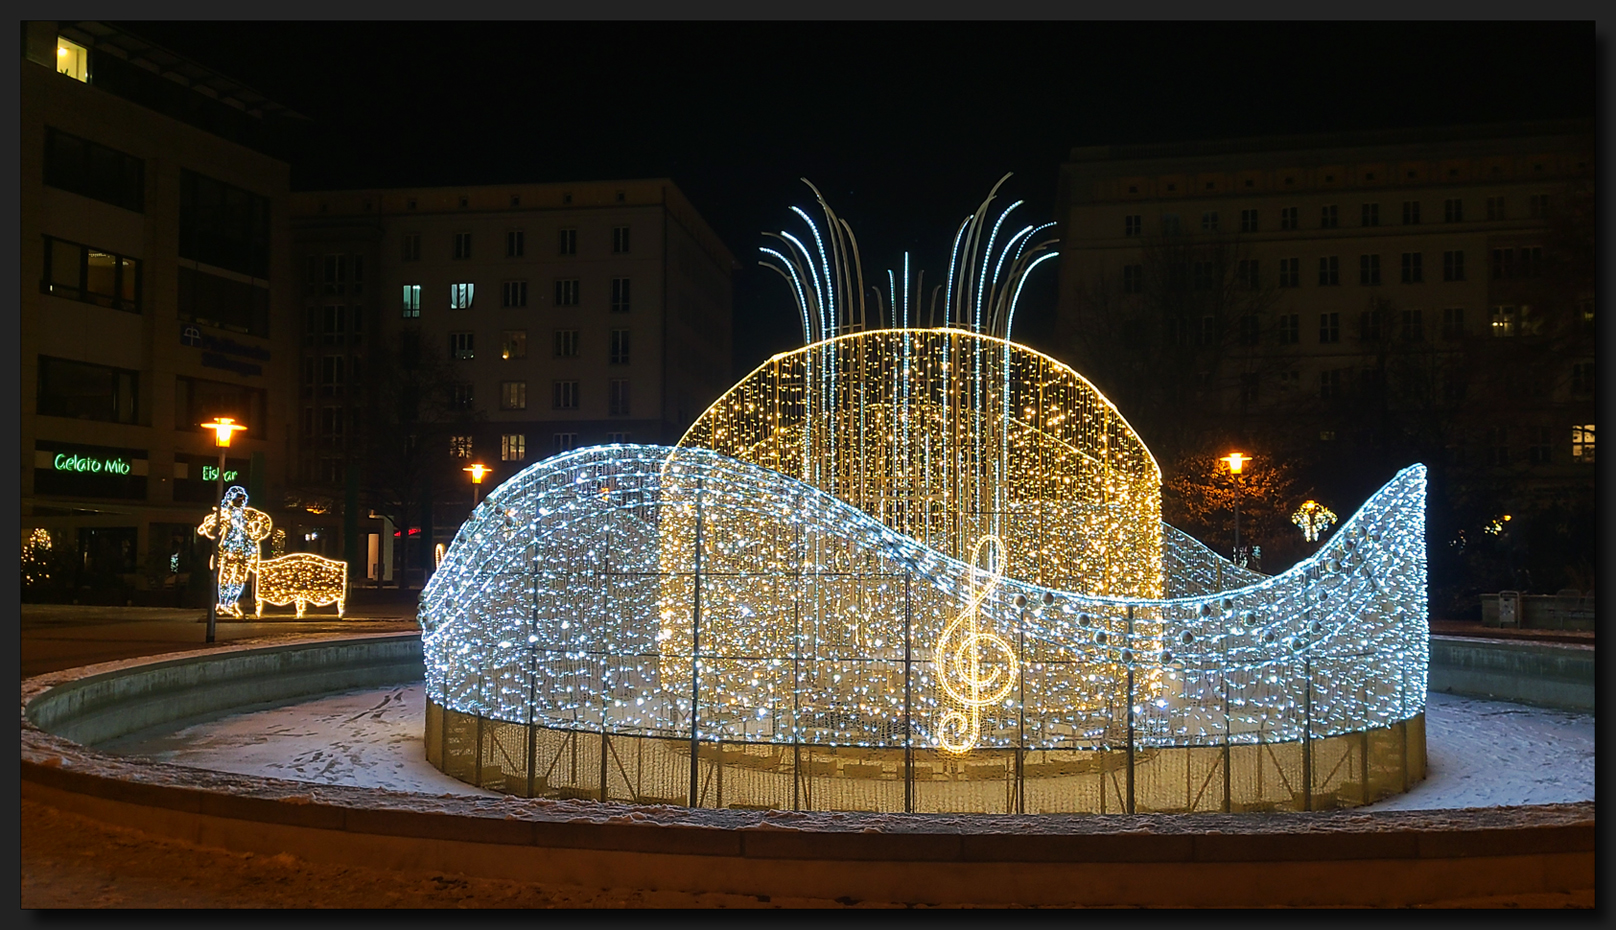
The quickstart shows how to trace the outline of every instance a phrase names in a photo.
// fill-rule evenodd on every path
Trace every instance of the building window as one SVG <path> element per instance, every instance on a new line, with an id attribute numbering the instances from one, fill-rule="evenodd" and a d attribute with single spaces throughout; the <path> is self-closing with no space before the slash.
<path id="1" fill-rule="evenodd" d="M 1294 230 L 1298 228 L 1298 208 L 1293 206 L 1282 208 L 1280 220 L 1282 230 Z"/>
<path id="2" fill-rule="evenodd" d="M 1320 390 L 1319 395 L 1321 399 L 1332 399 L 1340 396 L 1341 388 L 1341 373 L 1339 369 L 1320 372 Z M 1324 438 L 1322 433 L 1320 438 Z"/>
<path id="3" fill-rule="evenodd" d="M 1130 264 L 1123 266 L 1123 291 L 1130 294 L 1141 293 L 1143 289 L 1143 264 Z"/>
<path id="4" fill-rule="evenodd" d="M 1424 342 L 1422 311 L 1418 309 L 1408 309 L 1401 311 L 1401 328 L 1400 335 L 1403 342 Z"/>
<path id="5" fill-rule="evenodd" d="M 1240 373 L 1240 402 L 1245 405 L 1254 405 L 1258 399 L 1259 377 L 1257 373 Z"/>
<path id="6" fill-rule="evenodd" d="M 1361 226 L 1370 227 L 1378 226 L 1380 222 L 1379 213 L 1379 207 L 1378 203 L 1366 203 L 1361 206 Z"/>
<path id="7" fill-rule="evenodd" d="M 346 343 L 347 321 L 347 307 L 340 305 L 327 305 L 323 310 L 322 345 L 342 345 Z"/>
<path id="8" fill-rule="evenodd" d="M 1532 442 L 1528 449 L 1528 456 L 1530 464 L 1539 465 L 1550 464 L 1551 432 L 1548 427 L 1533 427 L 1530 434 Z"/>
<path id="9" fill-rule="evenodd" d="M 1514 277 L 1514 248 L 1494 248 L 1492 252 L 1492 279 L 1506 279 Z"/>
<path id="10" fill-rule="evenodd" d="M 1401 260 L 1401 283 L 1423 283 L 1423 253 L 1402 253 Z"/>
<path id="11" fill-rule="evenodd" d="M 616 416 L 628 415 L 630 411 L 629 398 L 630 392 L 629 381 L 625 379 L 611 379 L 609 383 L 609 414 Z"/>
<path id="12" fill-rule="evenodd" d="M 1319 269 L 1318 282 L 1320 286 L 1339 286 L 1339 260 L 1337 256 L 1319 258 Z"/>
<path id="13" fill-rule="evenodd" d="M 1259 265 L 1257 259 L 1242 259 L 1237 262 L 1237 277 L 1240 287 L 1251 290 L 1256 290 L 1260 287 Z"/>
<path id="14" fill-rule="evenodd" d="M 568 452 L 577 448 L 578 444 L 577 432 L 558 432 L 553 435 L 553 453 L 558 454 Z"/>
<path id="15" fill-rule="evenodd" d="M 501 434 L 501 461 L 525 461 L 525 434 Z"/>
<path id="16" fill-rule="evenodd" d="M 576 357 L 579 353 L 579 332 L 575 330 L 556 330 L 554 334 L 554 355 L 558 357 Z"/>
<path id="17" fill-rule="evenodd" d="M 468 459 L 472 458 L 474 453 L 473 437 L 469 435 L 455 435 L 450 437 L 450 453 L 452 457 Z"/>
<path id="18" fill-rule="evenodd" d="M 1463 222 L 1463 203 L 1462 199 L 1446 199 L 1444 202 L 1444 221 L 1450 223 L 1459 222 Z"/>
<path id="19" fill-rule="evenodd" d="M 1571 454 L 1573 461 L 1586 464 L 1591 464 L 1595 462 L 1594 424 L 1572 426 L 1572 445 Z"/>
<path id="20" fill-rule="evenodd" d="M 503 283 L 502 290 L 502 306 L 507 308 L 514 307 L 527 307 L 527 281 L 508 281 Z"/>
<path id="21" fill-rule="evenodd" d="M 467 411 L 474 409 L 475 403 L 474 382 L 456 382 L 451 387 L 451 409 Z"/>
<path id="22" fill-rule="evenodd" d="M 345 294 L 347 273 L 346 256 L 340 254 L 324 255 L 323 262 L 323 294 L 327 296 L 339 296 Z"/>
<path id="23" fill-rule="evenodd" d="M 1208 211 L 1203 213 L 1201 224 L 1202 231 L 1217 231 L 1219 222 L 1218 212 L 1214 211 Z"/>
<path id="24" fill-rule="evenodd" d="M 404 284 L 402 288 L 402 317 L 407 318 L 419 318 L 420 314 L 421 284 Z"/>
<path id="25" fill-rule="evenodd" d="M 457 260 L 471 259 L 472 234 L 468 232 L 454 233 L 453 242 L 453 258 Z"/>
<path id="26" fill-rule="evenodd" d="M 1443 266 L 1443 280 L 1448 282 L 1465 281 L 1464 251 L 1453 250 L 1455 251 L 1444 251 Z"/>
<path id="27" fill-rule="evenodd" d="M 1594 361 L 1573 363 L 1571 373 L 1571 390 L 1574 395 L 1590 395 L 1594 393 Z"/>
<path id="28" fill-rule="evenodd" d="M 610 310 L 614 313 L 628 313 L 631 307 L 630 294 L 630 279 L 626 277 L 613 277 L 612 282 L 611 303 Z"/>
<path id="29" fill-rule="evenodd" d="M 1542 247 L 1521 247 L 1519 251 L 1519 261 L 1516 267 L 1517 272 L 1520 277 L 1539 277 L 1542 273 Z"/>
<path id="30" fill-rule="evenodd" d="M 1243 209 L 1241 212 L 1241 226 L 1240 228 L 1242 233 L 1252 233 L 1258 231 L 1258 210 L 1254 209 Z"/>
<path id="31" fill-rule="evenodd" d="M 527 358 L 527 334 L 525 330 L 506 330 L 501 333 L 501 358 L 506 360 Z"/>
<path id="32" fill-rule="evenodd" d="M 558 231 L 558 254 L 562 256 L 570 256 L 576 254 L 577 229 L 573 228 L 565 228 Z"/>
<path id="33" fill-rule="evenodd" d="M 1464 335 L 1464 313 L 1463 308 L 1443 308 L 1442 337 L 1444 341 L 1457 341 L 1462 339 Z"/>
<path id="34" fill-rule="evenodd" d="M 45 293 L 64 298 L 135 313 L 140 311 L 141 262 L 137 259 L 47 236 L 44 240 L 45 254 L 45 277 L 41 289 Z"/>
<path id="35" fill-rule="evenodd" d="M 1377 285 L 1381 284 L 1380 267 L 1380 255 L 1360 255 L 1360 285 Z"/>
<path id="36" fill-rule="evenodd" d="M 131 424 L 139 423 L 138 391 L 140 374 L 133 371 L 43 356 L 38 357 L 38 374 L 37 413 L 42 415 Z M 249 411 L 242 411 L 241 419 L 245 418 Z M 182 424 L 179 428 L 188 428 L 189 424 Z"/>
<path id="37" fill-rule="evenodd" d="M 579 279 L 560 279 L 555 282 L 555 305 L 560 306 L 576 306 L 579 302 Z"/>
<path id="38" fill-rule="evenodd" d="M 420 260 L 420 233 L 407 233 L 402 236 L 402 262 L 415 262 Z"/>
<path id="39" fill-rule="evenodd" d="M 474 333 L 461 331 L 449 333 L 449 358 L 454 360 L 474 359 Z"/>
<path id="40" fill-rule="evenodd" d="M 101 201 L 138 213 L 143 212 L 144 198 L 144 161 L 122 152 L 46 127 L 44 184 Z"/>
<path id="41" fill-rule="evenodd" d="M 1505 219 L 1504 196 L 1490 196 L 1486 198 L 1486 208 L 1487 220 L 1492 221 Z"/>
<path id="42" fill-rule="evenodd" d="M 88 83 L 89 79 L 87 49 L 63 37 L 57 36 L 57 47 L 56 71 L 75 80 Z"/>
<path id="43" fill-rule="evenodd" d="M 610 364 L 619 365 L 629 364 L 630 359 L 630 331 L 626 329 L 613 329 L 611 333 Z"/>
<path id="44" fill-rule="evenodd" d="M 1382 338 L 1382 324 L 1383 318 L 1380 310 L 1367 310 L 1360 313 L 1360 341 L 1367 342 L 1379 342 Z"/>
<path id="45" fill-rule="evenodd" d="M 475 286 L 473 283 L 456 283 L 449 285 L 450 309 L 469 309 L 473 306 Z"/>
<path id="46" fill-rule="evenodd" d="M 629 433 L 625 431 L 619 431 L 617 432 L 608 432 L 606 435 L 606 442 L 612 444 L 620 444 L 629 442 Z"/>
<path id="47" fill-rule="evenodd" d="M 1180 234 L 1181 230 L 1180 219 L 1178 215 L 1169 213 L 1170 214 L 1162 214 L 1160 219 L 1163 236 L 1174 236 Z"/>
<path id="48" fill-rule="evenodd" d="M 357 296 L 363 294 L 364 274 L 364 259 L 362 255 L 354 255 L 352 261 L 352 266 L 353 294 Z"/>
<path id="49" fill-rule="evenodd" d="M 1339 343 L 1339 313 L 1325 313 L 1320 315 L 1319 343 Z"/>
<path id="50" fill-rule="evenodd" d="M 553 402 L 552 406 L 556 409 L 576 409 L 579 405 L 579 382 L 575 380 L 558 380 L 553 383 Z"/>
<path id="51" fill-rule="evenodd" d="M 1125 221 L 1125 236 L 1132 237 L 1140 236 L 1142 232 L 1142 215 L 1126 215 L 1124 219 Z"/>
<path id="52" fill-rule="evenodd" d="M 1547 216 L 1549 203 L 1549 195 L 1545 194 L 1534 194 L 1529 196 L 1529 215 L 1534 218 L 1542 218 Z"/>
<path id="53" fill-rule="evenodd" d="M 523 257 L 525 248 L 525 234 L 523 230 L 509 230 L 507 234 L 507 258 L 514 258 Z"/>
<path id="54" fill-rule="evenodd" d="M 1488 430 L 1486 441 L 1485 456 L 1486 464 L 1490 466 L 1507 466 L 1509 462 L 1509 450 L 1506 427 L 1496 426 Z"/>
<path id="55" fill-rule="evenodd" d="M 1299 340 L 1299 314 L 1281 314 L 1276 318 L 1277 328 L 1277 341 L 1281 344 L 1297 344 Z"/>
<path id="56" fill-rule="evenodd" d="M 1282 288 L 1293 288 L 1299 286 L 1299 270 L 1300 262 L 1299 258 L 1281 258 L 1279 262 L 1279 273 L 1278 286 Z"/>
<path id="57" fill-rule="evenodd" d="M 1288 393 L 1293 392 L 1299 388 L 1300 372 L 1295 370 L 1285 370 L 1277 373 L 1278 389 L 1282 392 Z"/>
<path id="58" fill-rule="evenodd" d="M 1507 337 L 1514 336 L 1516 332 L 1516 310 L 1515 306 L 1500 305 L 1491 308 L 1490 331 L 1494 337 Z"/>
<path id="59" fill-rule="evenodd" d="M 1595 308 L 1593 300 L 1583 300 L 1576 303 L 1576 317 L 1581 331 L 1592 332 L 1595 327 Z"/>
<path id="60" fill-rule="evenodd" d="M 500 384 L 500 406 L 502 410 L 523 410 L 527 409 L 526 381 L 507 381 Z"/>
<path id="61" fill-rule="evenodd" d="M 612 251 L 616 254 L 628 253 L 630 250 L 630 227 L 626 226 L 613 227 Z"/>
<path id="62" fill-rule="evenodd" d="M 1257 314 L 1244 314 L 1239 318 L 1238 341 L 1240 345 L 1255 345 L 1259 343 L 1260 319 Z"/>
<path id="63" fill-rule="evenodd" d="M 1197 261 L 1192 263 L 1192 286 L 1194 290 L 1201 291 L 1211 290 L 1213 282 L 1213 264 L 1208 261 Z"/>
<path id="64" fill-rule="evenodd" d="M 1339 224 L 1338 209 L 1338 205 L 1324 205 L 1321 210 L 1321 228 L 1337 228 Z"/>

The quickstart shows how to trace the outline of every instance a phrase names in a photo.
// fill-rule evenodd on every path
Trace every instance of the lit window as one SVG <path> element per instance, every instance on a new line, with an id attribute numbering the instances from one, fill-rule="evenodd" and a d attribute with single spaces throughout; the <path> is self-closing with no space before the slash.
<path id="1" fill-rule="evenodd" d="M 420 304 L 421 284 L 404 284 L 402 288 L 402 315 L 406 318 L 418 318 L 420 314 Z"/>
<path id="2" fill-rule="evenodd" d="M 527 354 L 526 349 L 526 330 L 521 330 L 502 331 L 501 342 L 501 358 L 507 360 L 525 358 Z"/>
<path id="3" fill-rule="evenodd" d="M 1591 463 L 1595 462 L 1594 424 L 1572 426 L 1572 457 L 1574 461 L 1581 463 Z"/>
<path id="4" fill-rule="evenodd" d="M 1515 335 L 1516 308 L 1512 306 L 1494 306 L 1491 311 L 1491 332 L 1496 337 L 1506 337 Z"/>
<path id="5" fill-rule="evenodd" d="M 475 284 L 471 283 L 456 283 L 450 285 L 450 309 L 468 309 L 473 305 Z"/>
<path id="6" fill-rule="evenodd" d="M 88 82 L 88 49 L 59 36 L 57 44 L 57 72 L 82 82 Z"/>
<path id="7" fill-rule="evenodd" d="M 450 453 L 453 457 L 470 459 L 473 455 L 473 437 L 468 435 L 450 436 Z"/>
<path id="8" fill-rule="evenodd" d="M 525 434 L 502 434 L 501 439 L 501 461 L 525 461 Z"/>

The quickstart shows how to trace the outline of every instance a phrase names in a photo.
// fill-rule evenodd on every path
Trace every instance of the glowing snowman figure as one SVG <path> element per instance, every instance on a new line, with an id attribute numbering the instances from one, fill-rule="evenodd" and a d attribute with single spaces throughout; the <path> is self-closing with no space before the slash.
<path id="1" fill-rule="evenodd" d="M 231 486 L 225 493 L 218 510 L 210 514 L 197 529 L 198 533 L 208 539 L 218 538 L 218 525 L 223 524 L 222 538 L 218 539 L 217 551 L 219 588 L 217 612 L 235 617 L 244 616 L 237 602 L 249 578 L 256 569 L 259 561 L 259 543 L 270 535 L 273 520 L 269 515 L 248 506 L 248 494 L 241 486 Z"/>

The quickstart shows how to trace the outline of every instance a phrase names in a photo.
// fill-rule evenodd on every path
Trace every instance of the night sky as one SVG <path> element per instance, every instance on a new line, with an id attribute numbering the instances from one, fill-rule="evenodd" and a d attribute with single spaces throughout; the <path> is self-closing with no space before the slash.
<path id="1" fill-rule="evenodd" d="M 1258 23 L 526 23 L 119 23 L 121 27 L 230 76 L 313 120 L 292 163 L 293 189 L 508 183 L 670 176 L 736 255 L 736 375 L 801 339 L 796 314 L 778 276 L 755 265 L 762 232 L 794 221 L 788 207 L 812 202 L 799 177 L 814 181 L 858 236 L 868 281 L 912 251 L 915 267 L 942 274 L 954 230 L 1004 172 L 1016 172 L 1000 193 L 1027 202 L 1016 214 L 1034 223 L 1051 218 L 1059 165 L 1072 146 L 1593 116 L 1596 42 L 1592 23 L 1390 23 L 1277 25 Z M 1018 315 L 1018 338 L 1039 346 L 1053 329 L 1054 265 L 1036 272 Z"/>

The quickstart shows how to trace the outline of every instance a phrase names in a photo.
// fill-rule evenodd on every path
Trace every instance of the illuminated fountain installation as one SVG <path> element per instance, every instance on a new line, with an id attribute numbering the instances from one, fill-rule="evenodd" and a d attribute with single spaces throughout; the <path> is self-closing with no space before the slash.
<path id="1" fill-rule="evenodd" d="M 807 345 L 767 361 L 708 408 L 676 447 L 601 445 L 546 459 L 503 483 L 467 519 L 423 596 L 428 759 L 454 777 L 513 794 L 729 807 L 942 812 L 1085 812 L 1322 809 L 1363 804 L 1423 778 L 1427 638 L 1423 466 L 1407 468 L 1344 523 L 1315 556 L 1272 578 L 1240 569 L 1160 520 L 1160 469 L 1118 410 L 1075 371 L 1008 338 L 1025 275 L 1053 253 L 1032 226 L 1010 235 L 988 197 L 957 234 L 948 277 L 921 310 L 891 274 L 886 299 L 868 300 L 852 231 L 820 200 L 825 230 L 800 210 L 808 235 L 781 233 L 766 254 L 795 294 Z"/>

